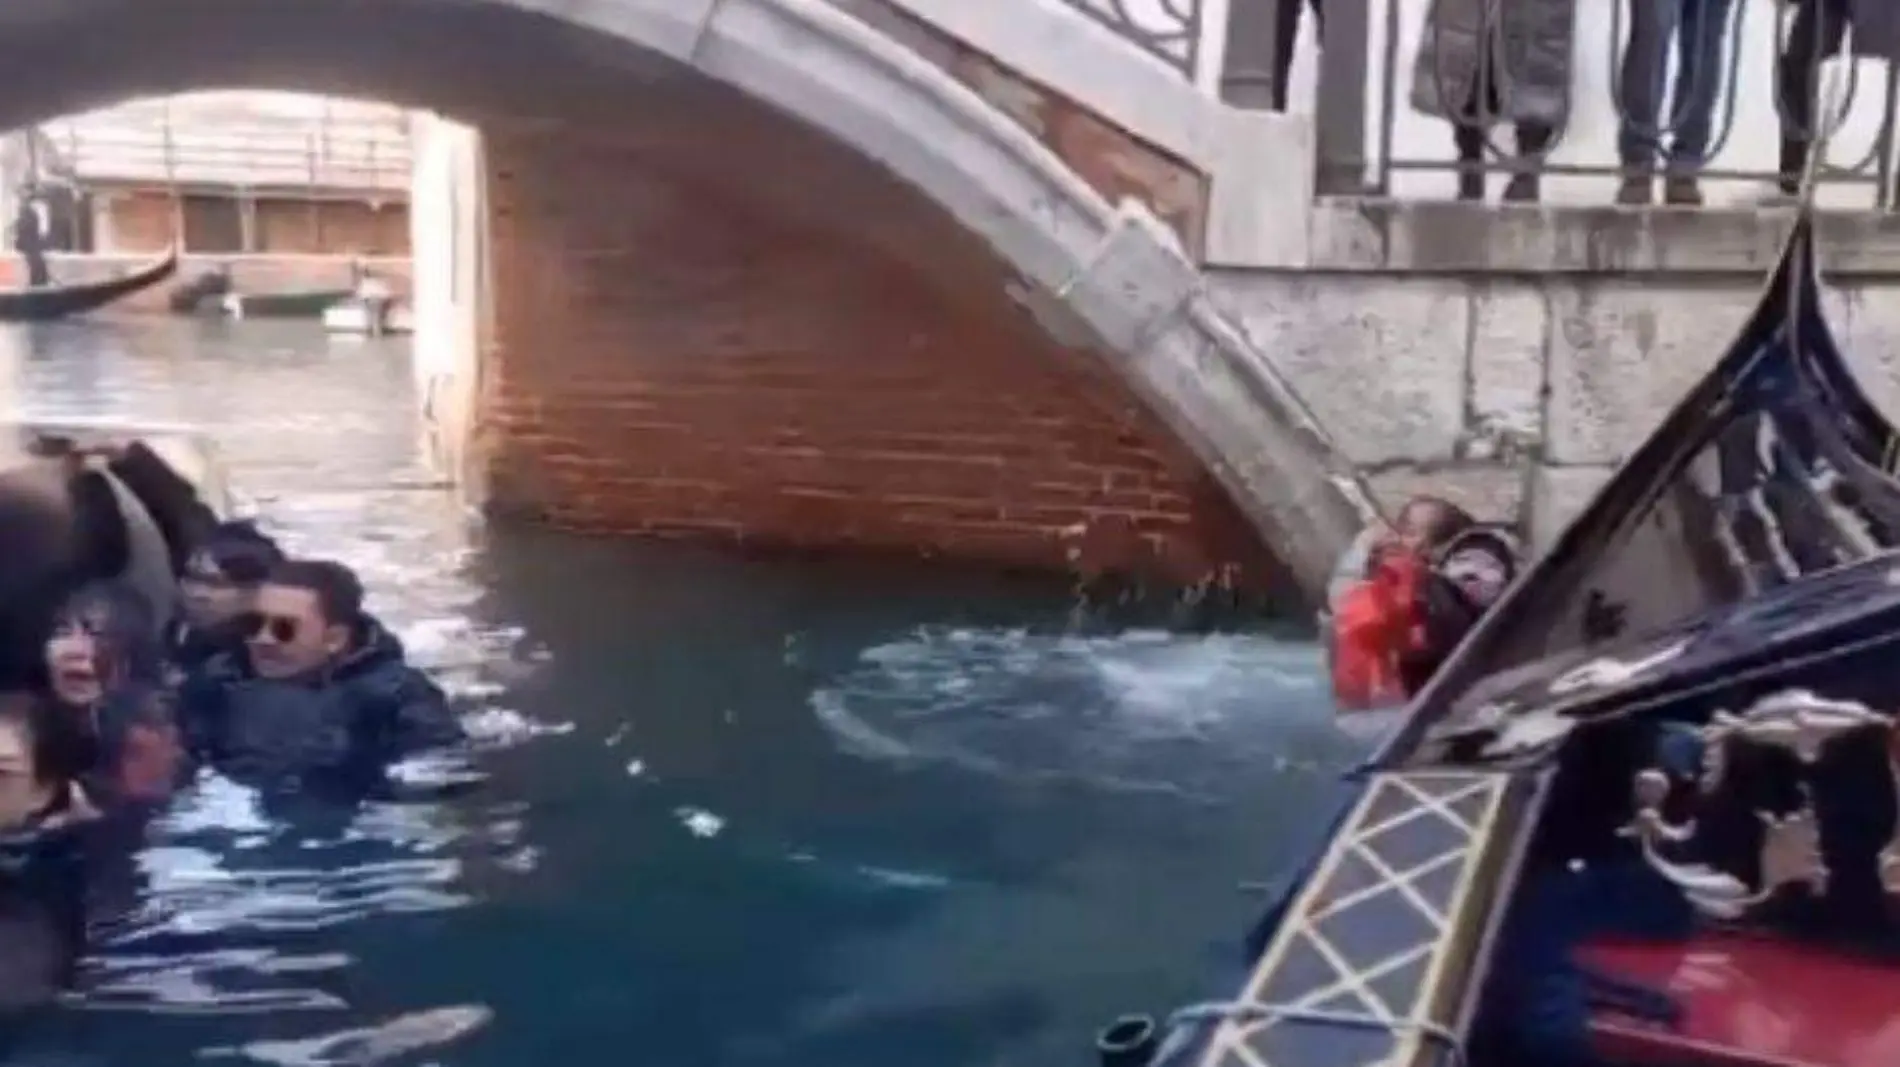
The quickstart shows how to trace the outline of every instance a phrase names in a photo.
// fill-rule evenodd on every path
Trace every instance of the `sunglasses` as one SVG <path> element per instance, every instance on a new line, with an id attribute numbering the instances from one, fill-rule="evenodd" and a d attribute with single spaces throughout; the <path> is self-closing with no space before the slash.
<path id="1" fill-rule="evenodd" d="M 228 589 L 237 587 L 239 583 L 217 571 L 192 569 L 184 572 L 180 579 L 181 584 L 193 584 L 215 589 Z"/>
<path id="2" fill-rule="evenodd" d="M 239 630 L 248 641 L 267 637 L 273 642 L 283 644 L 295 641 L 302 629 L 302 620 L 287 616 L 275 616 L 257 612 L 252 612 L 239 617 Z"/>

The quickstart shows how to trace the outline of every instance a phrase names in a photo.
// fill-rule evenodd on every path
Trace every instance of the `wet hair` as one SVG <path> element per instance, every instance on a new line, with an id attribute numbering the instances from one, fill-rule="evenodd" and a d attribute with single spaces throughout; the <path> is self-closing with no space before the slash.
<path id="1" fill-rule="evenodd" d="M 279 545 L 249 520 L 235 520 L 222 523 L 212 529 L 197 547 L 197 552 L 206 556 L 223 576 L 236 583 L 253 585 L 263 581 L 276 566 L 284 562 L 286 557 Z"/>
<path id="2" fill-rule="evenodd" d="M 315 596 L 326 623 L 355 627 L 362 621 L 364 594 L 362 583 L 353 570 L 340 562 L 318 559 L 314 560 L 286 560 L 272 569 L 266 580 L 268 584 L 306 590 Z"/>
<path id="3" fill-rule="evenodd" d="M 100 659 L 99 674 L 109 689 L 127 683 L 156 683 L 163 675 L 163 653 L 156 615 L 149 602 L 139 591 L 123 581 L 112 580 L 89 583 L 74 592 L 55 609 L 48 637 L 66 623 L 78 623 L 94 636 Z"/>
<path id="4" fill-rule="evenodd" d="M 1397 516 L 1397 525 L 1402 531 L 1416 532 L 1428 548 L 1442 545 L 1476 525 L 1476 521 L 1470 514 L 1449 501 L 1437 496 L 1421 495 L 1408 500 Z"/>
<path id="5" fill-rule="evenodd" d="M 21 731 L 25 736 L 36 782 L 40 784 L 68 783 L 76 780 L 86 769 L 94 748 L 74 723 L 70 714 L 37 693 L 17 691 L 0 692 L 0 727 L 10 727 Z"/>

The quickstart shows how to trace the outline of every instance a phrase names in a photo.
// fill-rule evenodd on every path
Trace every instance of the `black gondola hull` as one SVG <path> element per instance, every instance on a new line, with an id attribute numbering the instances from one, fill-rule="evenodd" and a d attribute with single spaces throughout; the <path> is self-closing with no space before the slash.
<path id="1" fill-rule="evenodd" d="M 92 282 L 19 289 L 0 290 L 0 322 L 41 322 L 57 320 L 93 311 L 162 282 L 174 274 L 178 266 L 178 252 L 173 248 L 158 260 L 121 277 Z"/>

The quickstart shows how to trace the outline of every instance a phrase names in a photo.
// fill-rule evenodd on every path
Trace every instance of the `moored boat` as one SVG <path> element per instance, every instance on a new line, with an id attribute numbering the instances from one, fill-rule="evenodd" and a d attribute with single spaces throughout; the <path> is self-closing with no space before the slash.
<path id="1" fill-rule="evenodd" d="M 246 293 L 235 291 L 220 295 L 218 305 L 226 316 L 236 319 L 259 318 L 320 318 L 328 307 L 353 296 L 353 288 L 325 288 L 320 289 Z"/>
<path id="2" fill-rule="evenodd" d="M 1477 625 L 1410 705 L 1403 725 L 1360 772 L 1361 790 L 1287 894 L 1264 916 L 1238 997 L 1181 1010 L 1162 1028 L 1124 1019 L 1100 1040 L 1102 1062 L 1231 1067 L 1531 1067 L 1734 1065 L 1790 1067 L 1892 1067 L 1900 1052 L 1900 778 L 1894 717 L 1900 682 L 1900 486 L 1889 476 L 1897 437 L 1855 382 L 1822 315 L 1811 218 L 1798 220 L 1758 308 L 1732 347 L 1574 522 Z"/>
<path id="3" fill-rule="evenodd" d="M 399 300 L 387 284 L 372 276 L 364 278 L 350 296 L 329 306 L 322 314 L 324 327 L 328 332 L 347 335 L 380 336 L 390 333 L 412 333 L 412 319 L 406 304 Z"/>

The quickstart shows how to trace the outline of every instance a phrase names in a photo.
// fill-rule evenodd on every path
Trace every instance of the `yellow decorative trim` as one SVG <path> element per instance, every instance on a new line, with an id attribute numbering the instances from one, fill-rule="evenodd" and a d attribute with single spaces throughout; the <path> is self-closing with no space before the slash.
<path id="1" fill-rule="evenodd" d="M 1291 906 L 1238 999 L 1267 1008 L 1266 1017 L 1222 1021 L 1209 1041 L 1200 1067 L 1400 1067 L 1415 1061 L 1430 1033 L 1441 1033 L 1455 1021 L 1458 1005 L 1442 1005 L 1441 989 L 1462 939 L 1477 934 L 1484 916 L 1468 914 L 1482 862 L 1494 840 L 1506 795 L 1516 779 L 1497 772 L 1424 771 L 1375 775 Z M 1364 1006 L 1345 1009 L 1389 1030 L 1391 1045 L 1372 1059 L 1353 1064 L 1342 1051 L 1324 1063 L 1274 1063 L 1257 1040 L 1277 1026 L 1324 1026 L 1317 1022 L 1273 1017 L 1272 1008 L 1293 1013 L 1315 1009 L 1344 996 Z M 1367 905 L 1406 909 L 1405 921 L 1422 934 L 1395 938 L 1372 956 L 1355 960 L 1323 932 L 1324 925 Z M 1289 995 L 1283 971 L 1297 946 L 1319 957 L 1331 974 Z M 1423 961 L 1425 969 L 1415 988 L 1400 993 L 1393 1004 L 1371 986 L 1378 979 Z M 1431 891 L 1422 881 L 1455 867 L 1449 887 Z M 1449 838 L 1422 859 L 1416 856 L 1422 839 Z M 1407 862 L 1390 855 L 1396 845 L 1415 855 Z M 1350 865 L 1355 885 L 1341 885 Z M 1368 929 L 1389 925 L 1369 916 Z M 1377 877 L 1368 883 L 1362 873 L 1368 869 Z"/>

